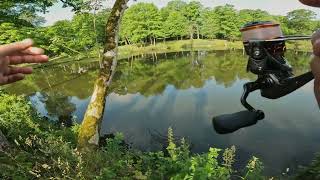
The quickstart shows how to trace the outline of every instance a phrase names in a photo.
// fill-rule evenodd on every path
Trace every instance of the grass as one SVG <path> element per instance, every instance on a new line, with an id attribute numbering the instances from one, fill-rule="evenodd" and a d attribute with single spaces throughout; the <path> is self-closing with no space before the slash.
<path id="1" fill-rule="evenodd" d="M 232 42 L 225 40 L 211 40 L 196 39 L 192 40 L 180 40 L 176 41 L 160 42 L 155 45 L 144 46 L 134 45 L 130 45 L 120 46 L 119 49 L 120 57 L 128 57 L 138 55 L 140 54 L 159 53 L 177 52 L 181 51 L 202 50 L 223 50 L 238 49 L 242 49 L 242 42 L 238 41 Z"/>

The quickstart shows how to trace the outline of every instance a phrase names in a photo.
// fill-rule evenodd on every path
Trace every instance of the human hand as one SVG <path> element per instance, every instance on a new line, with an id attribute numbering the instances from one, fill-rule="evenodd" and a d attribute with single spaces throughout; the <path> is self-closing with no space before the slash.
<path id="1" fill-rule="evenodd" d="M 314 83 L 314 91 L 317 101 L 319 105 L 320 108 L 320 57 L 318 56 L 313 56 L 312 59 L 311 63 L 310 63 L 313 74 L 315 78 Z"/>
<path id="2" fill-rule="evenodd" d="M 310 64 L 312 72 L 313 72 L 315 79 L 319 79 L 320 81 L 320 57 L 316 56 L 312 56 L 312 60 Z"/>
<path id="3" fill-rule="evenodd" d="M 45 52 L 42 49 L 31 46 L 33 45 L 33 41 L 30 39 L 26 39 L 26 40 L 19 42 L 14 43 L 0 46 L 0 85 L 8 84 L 24 79 L 25 75 L 33 73 L 32 72 L 32 68 L 30 67 L 16 67 L 11 65 L 17 65 L 25 63 L 43 63 L 48 61 L 48 56 L 42 54 Z"/>
<path id="4" fill-rule="evenodd" d="M 319 56 L 320 58 L 320 30 L 316 31 L 313 35 L 311 40 L 313 48 L 313 53 L 315 56 Z"/>

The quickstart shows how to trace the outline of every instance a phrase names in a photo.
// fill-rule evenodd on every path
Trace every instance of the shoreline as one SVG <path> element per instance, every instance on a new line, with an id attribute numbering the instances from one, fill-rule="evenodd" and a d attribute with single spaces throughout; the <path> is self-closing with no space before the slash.
<path id="1" fill-rule="evenodd" d="M 119 46 L 119 54 L 118 59 L 124 59 L 129 57 L 143 54 L 160 53 L 165 53 L 185 51 L 200 50 L 206 51 L 227 50 L 244 50 L 243 46 L 242 41 L 237 41 L 231 42 L 233 41 L 215 39 L 211 40 L 201 39 L 194 39 L 192 40 L 180 40 L 174 41 L 160 42 L 155 45 L 139 46 L 138 44 L 128 45 Z M 292 50 L 298 52 L 312 52 L 312 47 L 310 41 L 295 41 L 287 42 L 287 50 Z M 98 58 L 98 49 L 95 49 L 87 53 L 83 53 L 79 55 L 74 56 L 68 55 L 56 56 L 50 59 L 49 62 L 58 61 L 75 57 L 79 60 L 85 58 Z"/>

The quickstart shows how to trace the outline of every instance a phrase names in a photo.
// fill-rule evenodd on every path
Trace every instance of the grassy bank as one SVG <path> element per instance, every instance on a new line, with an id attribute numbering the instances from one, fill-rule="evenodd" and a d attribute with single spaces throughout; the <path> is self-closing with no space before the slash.
<path id="1" fill-rule="evenodd" d="M 195 50 L 193 51 L 202 50 L 206 51 L 223 50 L 243 50 L 243 45 L 241 41 L 237 41 L 231 42 L 232 41 L 213 39 L 214 40 L 195 39 L 193 40 L 183 40 L 163 42 L 159 42 L 155 45 L 144 45 L 138 44 L 119 46 L 119 59 L 122 59 L 143 54 L 160 53 L 165 53 L 185 51 L 190 51 Z M 52 58 L 50 61 L 64 61 L 68 60 L 71 61 L 75 59 L 78 60 L 85 58 L 97 58 L 100 50 L 95 48 L 90 51 L 79 54 L 75 54 L 71 55 L 64 54 L 60 56 Z M 290 50 L 306 52 L 311 52 L 312 50 L 311 43 L 308 41 L 291 41 L 287 43 L 287 49 Z"/>
<path id="2" fill-rule="evenodd" d="M 119 52 L 121 57 L 127 57 L 133 55 L 145 54 L 152 53 L 160 53 L 177 52 L 181 51 L 202 50 L 221 50 L 238 49 L 242 49 L 242 42 L 238 41 L 232 42 L 224 40 L 209 40 L 195 39 L 193 40 L 184 40 L 174 41 L 162 42 L 158 43 L 155 45 L 141 46 L 137 45 L 130 45 L 120 46 L 119 48 Z"/>
<path id="3" fill-rule="evenodd" d="M 157 43 L 156 45 L 143 46 L 133 45 L 127 45 L 119 47 L 119 52 L 121 57 L 127 57 L 141 54 L 156 53 L 178 52 L 181 51 L 203 50 L 207 51 L 222 50 L 243 50 L 243 45 L 242 41 L 235 41 L 233 42 L 225 40 L 220 40 L 216 39 L 212 40 L 195 39 L 193 40 L 184 40 L 164 42 Z M 290 50 L 307 52 L 311 52 L 312 49 L 310 41 L 291 41 L 287 43 L 287 49 Z"/>

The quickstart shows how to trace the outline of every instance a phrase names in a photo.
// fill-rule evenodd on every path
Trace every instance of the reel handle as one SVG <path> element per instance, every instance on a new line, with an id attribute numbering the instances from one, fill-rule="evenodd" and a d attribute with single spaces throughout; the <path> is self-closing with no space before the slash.
<path id="1" fill-rule="evenodd" d="M 263 111 L 259 110 L 254 110 L 256 111 L 242 111 L 237 113 L 231 114 L 223 115 L 216 117 L 213 118 L 212 123 L 213 121 L 213 126 L 216 132 L 220 134 L 225 134 L 232 133 L 242 128 L 247 127 L 254 125 L 260 120 L 264 119 L 265 115 Z"/>

